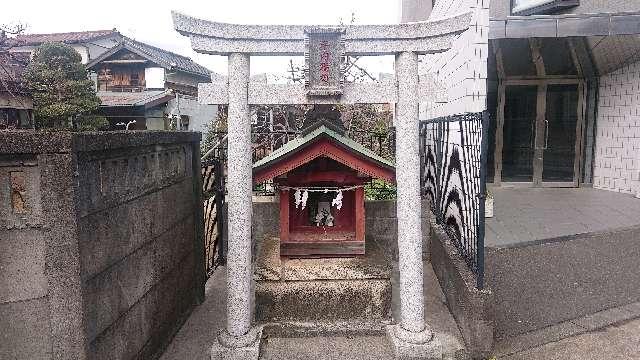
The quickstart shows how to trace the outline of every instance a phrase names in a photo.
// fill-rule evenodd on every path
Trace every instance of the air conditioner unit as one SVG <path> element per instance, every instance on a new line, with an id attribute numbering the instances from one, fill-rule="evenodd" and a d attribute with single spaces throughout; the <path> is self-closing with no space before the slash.
<path id="1" fill-rule="evenodd" d="M 512 15 L 517 15 L 521 16 L 545 14 L 554 13 L 552 12 L 570 7 L 578 6 L 581 2 L 578 0 L 511 0 L 511 11 Z"/>

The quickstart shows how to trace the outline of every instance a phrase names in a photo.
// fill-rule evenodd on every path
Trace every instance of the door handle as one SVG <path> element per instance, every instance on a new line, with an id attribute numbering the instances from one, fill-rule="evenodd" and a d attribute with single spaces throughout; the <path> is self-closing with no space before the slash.
<path id="1" fill-rule="evenodd" d="M 549 125 L 549 122 L 546 118 L 544 119 L 545 125 L 545 140 L 543 150 L 547 150 L 548 146 Z"/>

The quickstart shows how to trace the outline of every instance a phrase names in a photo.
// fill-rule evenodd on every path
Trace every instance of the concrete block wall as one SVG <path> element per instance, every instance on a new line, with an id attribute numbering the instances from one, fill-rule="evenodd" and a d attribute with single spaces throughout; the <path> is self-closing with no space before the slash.
<path id="1" fill-rule="evenodd" d="M 640 196 L 640 61 L 623 67 L 615 71 L 600 77 L 600 83 L 596 125 L 596 142 L 593 185 L 595 188 L 633 194 Z"/>
<path id="2" fill-rule="evenodd" d="M 439 96 L 437 101 L 422 104 L 420 118 L 425 119 L 470 112 L 480 112 L 486 110 L 487 82 L 488 40 L 489 30 L 489 0 L 441 0 L 436 2 L 429 19 L 433 20 L 471 11 L 473 15 L 469 30 L 461 34 L 453 44 L 450 50 L 441 54 L 426 55 L 422 59 L 420 73 L 431 73 L 445 92 Z"/>
<path id="3" fill-rule="evenodd" d="M 112 359 L 155 358 L 197 302 L 203 289 L 204 266 L 199 233 L 202 211 L 199 202 L 199 134 L 179 132 L 80 133 L 0 132 L 0 226 L 0 320 L 3 330 L 0 345 L 0 358 L 15 359 Z"/>

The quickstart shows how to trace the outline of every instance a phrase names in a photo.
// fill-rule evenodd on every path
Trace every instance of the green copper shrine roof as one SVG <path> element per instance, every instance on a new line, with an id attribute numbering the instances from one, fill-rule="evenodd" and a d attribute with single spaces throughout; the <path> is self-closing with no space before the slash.
<path id="1" fill-rule="evenodd" d="M 394 162 L 388 160 L 376 154 L 362 145 L 330 128 L 326 123 L 321 122 L 309 128 L 314 130 L 312 130 L 301 137 L 294 139 L 288 142 L 281 147 L 264 158 L 255 162 L 253 166 L 254 171 L 262 168 L 283 158 L 285 158 L 297 152 L 298 149 L 301 149 L 313 143 L 315 139 L 325 136 L 333 140 L 339 145 L 352 151 L 389 169 L 395 169 Z"/>

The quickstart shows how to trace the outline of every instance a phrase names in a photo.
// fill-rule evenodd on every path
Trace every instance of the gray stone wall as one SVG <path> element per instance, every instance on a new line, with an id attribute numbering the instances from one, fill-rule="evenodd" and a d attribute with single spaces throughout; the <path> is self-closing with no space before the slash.
<path id="1" fill-rule="evenodd" d="M 430 222 L 431 254 L 430 258 L 433 268 L 446 299 L 446 304 L 457 323 L 465 343 L 467 350 L 473 359 L 484 359 L 489 357 L 493 351 L 495 320 L 494 297 L 492 291 L 486 288 L 481 291 L 476 289 L 476 278 L 451 242 L 442 228 L 434 222 Z"/>
<path id="2" fill-rule="evenodd" d="M 365 234 L 366 238 L 375 241 L 393 261 L 398 261 L 397 227 L 396 206 L 395 201 L 391 200 L 384 201 L 365 201 Z M 429 220 L 431 216 L 431 212 L 427 201 L 422 201 L 422 239 L 423 259 L 428 259 L 430 254 L 429 231 Z"/>
<path id="3" fill-rule="evenodd" d="M 197 202 L 199 190 L 199 134 L 179 132 L 87 133 L 52 133 L 10 132 L 0 134 L 0 279 L 0 296 L 0 316 L 4 337 L 0 343 L 0 358 L 25 359 L 71 358 L 78 359 L 110 359 L 155 358 L 198 300 L 203 288 L 202 247 L 198 239 L 201 207 Z"/>
<path id="4" fill-rule="evenodd" d="M 3 335 L 0 339 L 0 358 L 7 359 L 21 358 L 28 359 L 45 359 L 51 356 L 51 334 L 49 314 L 49 291 L 45 266 L 46 246 L 45 233 L 40 191 L 40 173 L 41 169 L 38 165 L 38 156 L 21 154 L 9 156 L 2 154 L 0 158 L 0 325 Z"/>
<path id="5" fill-rule="evenodd" d="M 397 230 L 396 205 L 395 201 L 365 201 L 365 236 L 368 241 L 372 240 L 378 244 L 385 252 L 388 257 L 396 261 L 398 257 Z M 277 200 L 272 202 L 253 202 L 253 227 L 252 238 L 254 242 L 259 241 L 267 236 L 279 236 L 279 204 Z M 427 201 L 423 201 L 422 206 L 423 250 L 423 258 L 428 259 L 430 248 L 428 238 L 430 212 Z"/>

